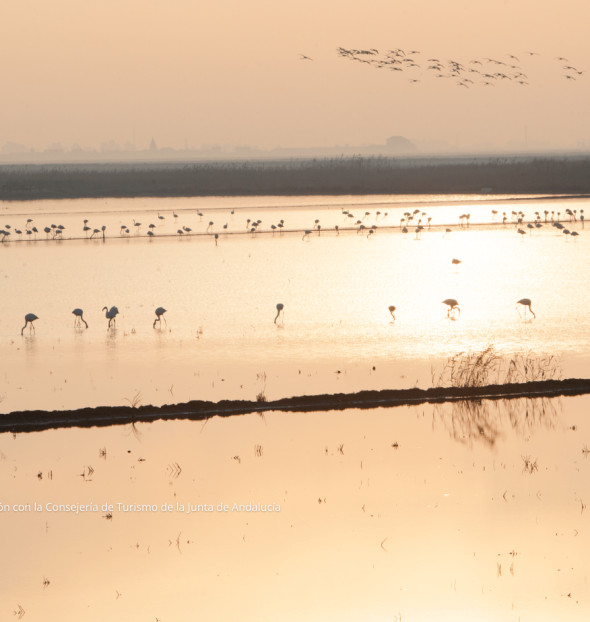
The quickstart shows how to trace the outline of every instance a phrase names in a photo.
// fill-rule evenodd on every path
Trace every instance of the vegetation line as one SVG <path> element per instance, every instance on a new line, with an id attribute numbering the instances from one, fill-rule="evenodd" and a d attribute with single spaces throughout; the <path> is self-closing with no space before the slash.
<path id="1" fill-rule="evenodd" d="M 83 165 L 79 164 L 15 165 L 0 165 L 0 200 L 8 201 L 72 198 L 134 197 L 161 197 L 291 195 L 465 194 L 493 193 L 502 194 L 590 194 L 590 156 L 545 156 L 497 157 L 457 159 L 443 157 L 418 159 L 375 157 L 359 157 L 280 161 L 207 162 L 196 163 Z"/>
<path id="2" fill-rule="evenodd" d="M 224 400 L 218 402 L 204 401 L 192 401 L 175 405 L 127 407 L 121 406 L 89 408 L 67 411 L 23 411 L 0 415 L 0 433 L 10 432 L 15 433 L 74 427 L 98 427 L 175 419 L 190 420 L 203 420 L 218 416 L 223 417 L 270 411 L 303 412 L 341 410 L 353 408 L 364 409 L 447 402 L 547 397 L 590 394 L 590 379 L 570 379 L 560 380 L 555 379 L 505 384 L 492 384 L 483 386 L 418 388 L 397 390 L 369 390 L 346 394 L 329 394 L 293 397 L 270 401 Z"/>

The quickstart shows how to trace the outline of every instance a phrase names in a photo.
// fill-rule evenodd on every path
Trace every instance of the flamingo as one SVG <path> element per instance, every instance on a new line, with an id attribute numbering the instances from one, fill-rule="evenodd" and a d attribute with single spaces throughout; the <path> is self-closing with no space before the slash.
<path id="1" fill-rule="evenodd" d="M 277 313 L 274 319 L 274 323 L 276 324 L 279 317 L 279 316 L 284 309 L 284 305 L 281 303 L 279 303 L 276 305 Z M 283 313 L 283 317 L 284 319 L 284 315 Z"/>
<path id="2" fill-rule="evenodd" d="M 105 306 L 102 310 L 106 312 L 105 317 L 109 320 L 108 325 L 109 329 L 111 326 L 111 322 L 115 322 L 116 320 L 116 316 L 119 312 L 117 307 L 115 306 L 114 306 L 109 309 Z"/>
<path id="3" fill-rule="evenodd" d="M 442 302 L 448 306 L 447 316 L 450 317 L 451 314 L 455 309 L 459 311 L 459 315 L 460 313 L 460 309 L 458 301 L 456 299 L 452 299 L 448 298 L 450 299 L 446 299 Z"/>
<path id="4" fill-rule="evenodd" d="M 83 315 L 83 310 L 79 308 L 75 308 L 72 312 L 75 316 L 75 326 L 80 324 L 82 321 L 85 325 L 87 329 L 88 327 L 88 323 L 84 320 Z"/>
<path id="5" fill-rule="evenodd" d="M 395 312 L 396 308 L 394 305 L 390 305 L 388 308 L 389 311 L 394 321 L 396 319 L 395 316 Z"/>
<path id="6" fill-rule="evenodd" d="M 517 303 L 525 307 L 525 318 L 526 316 L 526 308 L 527 306 L 529 310 L 536 319 L 536 316 L 531 307 L 531 299 L 525 298 L 518 300 Z"/>
<path id="7" fill-rule="evenodd" d="M 33 323 L 33 321 L 39 319 L 36 315 L 32 313 L 29 313 L 25 315 L 25 324 L 21 330 L 21 334 L 22 336 L 25 328 L 26 328 L 27 324 L 30 324 L 29 331 L 31 333 L 31 329 L 35 330 Z"/>
<path id="8" fill-rule="evenodd" d="M 156 318 L 153 323 L 153 328 L 155 328 L 155 326 L 156 322 L 160 322 L 160 328 L 161 326 L 161 321 L 162 317 L 167 310 L 163 307 L 159 307 L 155 309 Z M 164 321 L 166 322 L 166 320 L 164 317 Z"/>

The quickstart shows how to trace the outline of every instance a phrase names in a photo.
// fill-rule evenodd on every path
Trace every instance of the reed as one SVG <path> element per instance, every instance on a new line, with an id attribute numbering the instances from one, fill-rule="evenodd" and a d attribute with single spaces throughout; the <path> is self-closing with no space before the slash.
<path id="1" fill-rule="evenodd" d="M 536 194 L 575 193 L 590 193 L 589 158 L 586 154 L 575 156 L 553 156 L 456 158 L 434 157 L 412 158 L 380 157 L 351 157 L 274 160 L 191 162 L 0 165 L 0 200 L 19 200 L 96 197 L 172 196 L 205 196 L 351 194 L 480 193 L 483 188 L 491 188 L 494 193 Z"/>
<path id="2" fill-rule="evenodd" d="M 136 409 L 140 406 L 142 401 L 142 397 L 141 392 L 137 392 L 132 398 L 123 398 L 124 400 L 128 402 L 131 407 L 132 408 Z"/>
<path id="3" fill-rule="evenodd" d="M 561 379 L 562 375 L 558 357 L 547 354 L 536 354 L 531 351 L 517 352 L 507 360 L 497 352 L 494 346 L 490 344 L 480 351 L 468 352 L 461 352 L 448 358 L 439 374 L 431 367 L 432 385 L 439 387 L 448 387 L 469 388 L 486 386 Z"/>

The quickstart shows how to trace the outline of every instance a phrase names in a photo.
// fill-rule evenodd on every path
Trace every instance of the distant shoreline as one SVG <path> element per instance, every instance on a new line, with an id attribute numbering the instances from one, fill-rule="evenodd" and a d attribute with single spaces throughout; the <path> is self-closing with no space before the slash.
<path id="1" fill-rule="evenodd" d="M 455 194 L 489 194 L 590 195 L 590 155 L 578 156 L 519 156 L 464 158 L 411 158 L 355 157 L 274 161 L 197 162 L 59 164 L 0 164 L 0 200 L 11 201 L 54 199 L 157 197 L 338 195 Z"/>

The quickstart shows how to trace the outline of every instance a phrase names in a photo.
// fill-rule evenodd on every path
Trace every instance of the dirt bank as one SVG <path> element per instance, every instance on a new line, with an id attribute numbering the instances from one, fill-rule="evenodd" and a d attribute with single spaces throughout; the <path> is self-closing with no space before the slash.
<path id="1" fill-rule="evenodd" d="M 330 394 L 307 396 L 299 396 L 264 402 L 239 400 L 224 400 L 219 402 L 197 401 L 159 407 L 143 406 L 137 408 L 120 406 L 89 408 L 67 411 L 23 411 L 0 415 L 0 432 L 27 432 L 72 427 L 94 427 L 173 419 L 194 420 L 203 420 L 216 416 L 221 417 L 268 411 L 298 411 L 303 412 L 341 410 L 352 408 L 363 409 L 467 400 L 527 398 L 590 394 L 590 379 L 566 379 L 464 388 L 450 387 L 439 387 L 427 389 L 364 391 L 348 394 Z"/>

